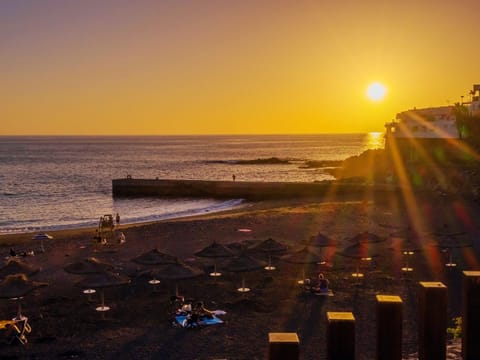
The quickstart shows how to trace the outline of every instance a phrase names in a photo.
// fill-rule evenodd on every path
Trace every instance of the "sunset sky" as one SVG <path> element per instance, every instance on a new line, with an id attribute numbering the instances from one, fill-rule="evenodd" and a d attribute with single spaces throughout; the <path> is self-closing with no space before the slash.
<path id="1" fill-rule="evenodd" d="M 441 106 L 468 99 L 468 93 L 474 83 L 480 83 L 478 23 L 480 0 L 404 0 L 400 1 L 378 0 L 305 1 L 261 0 L 170 0 L 111 0 L 48 1 L 44 0 L 0 0 L 0 135 L 187 134 L 296 134 L 383 131 L 385 122 L 393 119 L 397 113 L 415 107 Z M 387 90 L 384 100 L 372 101 L 366 95 L 367 85 L 375 81 L 384 84 Z"/>

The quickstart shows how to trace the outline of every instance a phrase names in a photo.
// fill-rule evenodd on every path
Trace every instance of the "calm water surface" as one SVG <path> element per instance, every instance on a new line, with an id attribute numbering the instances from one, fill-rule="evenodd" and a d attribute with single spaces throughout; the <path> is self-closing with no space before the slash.
<path id="1" fill-rule="evenodd" d="M 134 223 L 222 210 L 241 205 L 242 199 L 221 200 L 207 199 L 113 199 L 111 193 L 111 180 L 129 175 L 138 178 L 150 178 L 230 180 L 235 173 L 237 181 L 298 181 L 307 182 L 333 179 L 321 169 L 307 169 L 299 167 L 306 160 L 342 160 L 350 156 L 359 154 L 369 148 L 384 147 L 381 134 L 325 134 L 318 135 L 219 136 L 79 137 L 0 137 L 0 234 L 95 226 L 102 215 L 119 212 L 123 223 Z M 235 161 L 275 157 L 292 160 L 290 165 L 237 165 Z"/>

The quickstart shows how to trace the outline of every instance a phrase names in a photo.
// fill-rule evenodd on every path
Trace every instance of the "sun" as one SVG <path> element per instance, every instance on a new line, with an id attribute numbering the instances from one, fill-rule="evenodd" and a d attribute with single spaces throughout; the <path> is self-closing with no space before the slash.
<path id="1" fill-rule="evenodd" d="M 382 83 L 378 82 L 374 82 L 370 84 L 369 84 L 366 91 L 366 94 L 369 99 L 376 102 L 382 100 L 385 96 L 387 91 L 385 86 Z"/>

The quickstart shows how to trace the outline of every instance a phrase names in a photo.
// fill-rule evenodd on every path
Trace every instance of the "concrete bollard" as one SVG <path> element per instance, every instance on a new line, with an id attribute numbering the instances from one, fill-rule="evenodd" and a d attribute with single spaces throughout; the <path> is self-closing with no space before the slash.
<path id="1" fill-rule="evenodd" d="M 269 349 L 268 360 L 299 360 L 299 353 L 300 355 L 299 347 L 299 339 L 296 333 L 269 333 Z"/>
<path id="2" fill-rule="evenodd" d="M 377 360 L 402 360 L 402 324 L 403 320 L 402 305 L 402 301 L 399 296 L 385 295 L 376 295 L 377 305 L 376 304 L 377 321 Z"/>
<path id="3" fill-rule="evenodd" d="M 464 360 L 476 360 L 480 359 L 480 343 L 478 340 L 480 337 L 480 271 L 463 271 L 463 293 L 462 316 L 462 353 Z"/>
<path id="4" fill-rule="evenodd" d="M 355 360 L 355 318 L 351 312 L 327 312 L 327 358 L 329 360 Z"/>
<path id="5" fill-rule="evenodd" d="M 447 288 L 442 282 L 420 282 L 418 298 L 418 313 L 419 317 L 418 326 L 418 334 L 419 360 L 442 360 L 446 359 L 446 339 L 447 317 Z"/>

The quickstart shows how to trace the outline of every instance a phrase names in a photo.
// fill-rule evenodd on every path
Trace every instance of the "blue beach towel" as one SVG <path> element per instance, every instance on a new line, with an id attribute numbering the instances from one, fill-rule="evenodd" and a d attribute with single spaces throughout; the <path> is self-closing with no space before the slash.
<path id="1" fill-rule="evenodd" d="M 214 315 L 213 318 L 204 318 L 198 321 L 197 324 L 201 326 L 220 324 L 224 321 Z M 183 327 L 186 327 L 187 321 L 187 315 L 176 315 L 175 318 L 177 323 Z"/>

